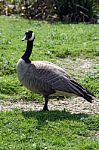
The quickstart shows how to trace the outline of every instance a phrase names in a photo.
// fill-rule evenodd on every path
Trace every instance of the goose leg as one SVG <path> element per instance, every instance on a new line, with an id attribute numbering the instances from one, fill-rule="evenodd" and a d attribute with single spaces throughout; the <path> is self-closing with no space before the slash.
<path id="1" fill-rule="evenodd" d="M 45 105 L 44 103 L 43 111 L 48 111 L 48 104 L 47 106 L 49 97 L 48 96 L 44 96 L 45 100 Z"/>

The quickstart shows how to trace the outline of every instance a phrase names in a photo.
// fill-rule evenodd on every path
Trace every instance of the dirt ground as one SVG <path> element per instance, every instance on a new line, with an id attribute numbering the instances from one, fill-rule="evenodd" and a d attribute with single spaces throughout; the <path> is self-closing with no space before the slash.
<path id="1" fill-rule="evenodd" d="M 78 97 L 76 98 L 65 100 L 59 100 L 53 99 L 55 100 L 49 100 L 48 107 L 49 107 L 49 111 L 51 110 L 70 111 L 68 112 L 79 114 L 77 113 L 93 114 L 99 114 L 99 100 L 96 99 L 92 102 L 94 103 L 90 103 L 84 100 L 83 99 L 83 98 Z M 0 111 L 9 111 L 13 110 L 17 108 L 17 109 L 21 109 L 27 111 L 41 111 L 43 107 L 44 103 L 41 103 L 33 101 L 25 102 L 27 101 L 18 101 L 14 102 L 8 101 L 0 105 Z"/>

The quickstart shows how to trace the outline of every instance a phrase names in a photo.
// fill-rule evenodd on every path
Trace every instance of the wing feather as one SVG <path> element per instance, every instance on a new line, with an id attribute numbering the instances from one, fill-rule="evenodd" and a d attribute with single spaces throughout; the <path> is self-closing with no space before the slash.
<path id="1" fill-rule="evenodd" d="M 40 61 L 41 62 L 37 61 L 36 63 L 36 61 L 32 63 L 28 71 L 32 73 L 30 73 L 31 75 L 30 79 L 31 81 L 29 82 L 33 82 L 31 84 L 33 83 L 32 87 L 34 90 L 34 88 L 38 90 L 38 91 L 45 92 L 49 92 L 53 90 L 55 91 L 56 90 L 68 92 L 72 93 L 70 92 L 72 92 L 71 88 L 68 83 L 70 78 L 63 69 L 51 63 Z"/>

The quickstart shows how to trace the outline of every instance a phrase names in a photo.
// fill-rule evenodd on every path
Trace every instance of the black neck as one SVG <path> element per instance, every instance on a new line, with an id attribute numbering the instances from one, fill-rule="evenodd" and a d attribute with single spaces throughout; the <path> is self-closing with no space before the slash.
<path id="1" fill-rule="evenodd" d="M 27 46 L 26 50 L 24 54 L 21 58 L 27 63 L 31 63 L 31 60 L 30 62 L 29 58 L 32 52 L 33 44 L 33 40 L 31 41 L 27 41 Z"/>

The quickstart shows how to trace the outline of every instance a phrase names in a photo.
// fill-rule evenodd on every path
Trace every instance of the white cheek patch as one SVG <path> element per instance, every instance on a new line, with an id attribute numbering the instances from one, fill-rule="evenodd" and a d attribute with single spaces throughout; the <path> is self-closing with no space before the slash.
<path id="1" fill-rule="evenodd" d="M 34 39 L 34 33 L 32 33 L 32 37 L 28 40 L 31 41 Z"/>

